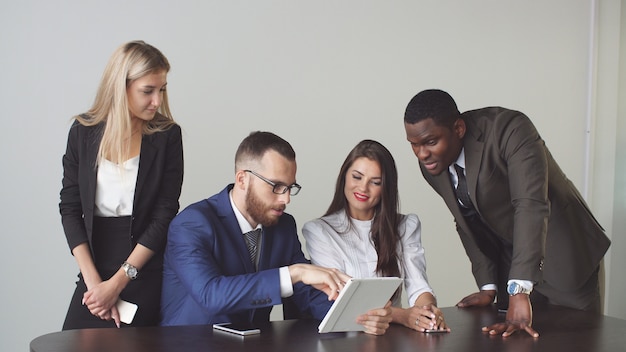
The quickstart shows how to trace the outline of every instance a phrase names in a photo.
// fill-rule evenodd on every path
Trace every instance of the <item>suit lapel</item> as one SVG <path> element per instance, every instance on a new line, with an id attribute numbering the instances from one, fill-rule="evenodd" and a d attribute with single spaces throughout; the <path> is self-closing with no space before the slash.
<path id="1" fill-rule="evenodd" d="M 258 270 L 260 271 L 269 268 L 269 260 L 271 255 L 272 241 L 273 236 L 271 236 L 272 228 L 263 227 L 263 230 L 261 238 L 261 250 L 259 254 L 259 259 Z"/>
<path id="2" fill-rule="evenodd" d="M 218 235 L 228 237 L 226 240 L 233 244 L 232 248 L 236 248 L 236 254 L 244 267 L 247 273 L 253 273 L 256 271 L 251 261 L 244 237 L 230 202 L 229 192 L 233 188 L 229 186 L 219 193 L 218 200 L 219 205 L 218 209 L 218 213 L 222 220 L 221 222 L 226 229 L 226 233 Z M 262 242 L 261 246 L 264 247 L 264 243 Z"/>
<path id="3" fill-rule="evenodd" d="M 449 172 L 446 171 L 437 176 L 433 177 L 433 180 L 437 183 L 436 188 L 440 190 L 440 194 L 444 200 L 447 206 L 456 220 L 457 224 L 462 227 L 465 233 L 470 233 L 469 229 L 461 212 L 458 203 L 455 192 L 454 193 L 452 182 L 451 183 Z"/>
<path id="4" fill-rule="evenodd" d="M 102 137 L 103 128 L 103 124 L 102 124 L 89 129 L 88 133 L 89 133 L 88 137 L 84 140 L 86 151 L 86 158 L 85 162 L 87 162 L 88 166 L 85 170 L 88 182 L 87 203 L 91 208 L 91 214 L 89 214 L 92 218 L 95 205 L 95 199 L 97 183 L 97 156 Z M 90 223 L 93 219 L 89 219 Z"/>
<path id="5" fill-rule="evenodd" d="M 157 138 L 157 134 L 150 135 L 144 135 L 142 138 L 142 143 L 140 151 L 140 155 L 139 166 L 135 189 L 134 203 L 134 207 L 138 206 L 137 201 L 142 198 L 139 196 L 145 183 L 146 182 L 142 182 L 147 179 L 155 158 L 157 154 L 158 148 L 156 147 L 155 138 Z"/>
<path id="6" fill-rule="evenodd" d="M 465 170 L 469 194 L 471 200 L 476 210 L 480 215 L 481 211 L 477 201 L 477 186 L 479 171 L 481 166 L 484 147 L 484 144 L 481 140 L 482 133 L 478 130 L 474 129 L 474 125 L 467 124 L 468 128 L 464 139 L 465 165 L 466 166 Z"/>

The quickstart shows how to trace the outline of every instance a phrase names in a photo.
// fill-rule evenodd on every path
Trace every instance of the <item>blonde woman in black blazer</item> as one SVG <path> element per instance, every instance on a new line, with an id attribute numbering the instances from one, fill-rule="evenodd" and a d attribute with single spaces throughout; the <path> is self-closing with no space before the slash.
<path id="1" fill-rule="evenodd" d="M 167 99 L 166 80 L 170 67 L 168 60 L 158 49 L 141 41 L 133 41 L 118 48 L 109 61 L 104 73 L 92 108 L 86 113 L 75 117 L 75 121 L 70 129 L 66 152 L 63 158 L 63 185 L 60 195 L 60 211 L 67 241 L 80 269 L 79 279 L 63 326 L 64 330 L 72 329 L 122 326 L 117 306 L 119 299 L 137 304 L 138 308 L 131 325 L 136 326 L 158 325 L 162 275 L 162 255 L 169 223 L 178 211 L 183 177 L 183 156 L 181 130 L 171 116 Z"/>

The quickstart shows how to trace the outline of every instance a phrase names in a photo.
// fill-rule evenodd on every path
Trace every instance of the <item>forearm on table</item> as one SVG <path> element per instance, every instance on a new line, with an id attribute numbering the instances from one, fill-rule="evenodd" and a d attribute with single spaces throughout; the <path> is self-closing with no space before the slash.
<path id="1" fill-rule="evenodd" d="M 437 306 L 437 302 L 435 297 L 434 296 L 431 292 L 425 292 L 421 294 L 420 294 L 416 300 L 415 301 L 413 306 L 419 307 L 428 306 L 432 305 Z"/>
<path id="2" fill-rule="evenodd" d="M 410 319 L 411 312 L 411 308 L 392 307 L 392 305 L 391 310 L 392 322 L 405 325 L 411 327 L 415 319 Z M 437 306 L 436 298 L 429 292 L 425 292 L 420 294 L 414 303 L 413 307 L 421 308 L 425 306 Z"/>

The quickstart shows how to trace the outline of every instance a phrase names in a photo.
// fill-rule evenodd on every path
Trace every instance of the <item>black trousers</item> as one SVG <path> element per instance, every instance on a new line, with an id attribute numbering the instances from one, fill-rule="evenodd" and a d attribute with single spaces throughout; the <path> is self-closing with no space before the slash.
<path id="1" fill-rule="evenodd" d="M 96 267 L 102 279 L 107 280 L 118 271 L 121 265 L 127 258 L 134 247 L 130 239 L 130 217 L 108 218 L 101 218 L 95 217 L 92 241 L 92 250 Z M 157 253 L 141 270 L 136 280 L 130 281 L 120 295 L 121 299 L 137 304 L 138 308 L 132 323 L 128 325 L 122 323 L 121 326 L 156 326 L 159 322 L 162 275 L 162 253 Z M 86 306 L 82 304 L 83 294 L 88 290 L 81 274 L 79 274 L 74 293 L 71 299 L 67 314 L 63 326 L 63 330 L 90 328 L 106 328 L 115 327 L 114 321 L 106 321 L 92 315 Z"/>

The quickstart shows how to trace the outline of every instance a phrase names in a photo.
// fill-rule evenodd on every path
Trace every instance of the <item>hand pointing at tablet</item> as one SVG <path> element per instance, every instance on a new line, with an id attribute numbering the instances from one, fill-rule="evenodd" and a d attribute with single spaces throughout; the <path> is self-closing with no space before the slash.
<path id="1" fill-rule="evenodd" d="M 308 264 L 293 264 L 288 267 L 291 278 L 293 284 L 300 282 L 310 285 L 327 294 L 329 300 L 335 300 L 346 283 L 351 277 L 335 269 L 326 268 Z"/>

